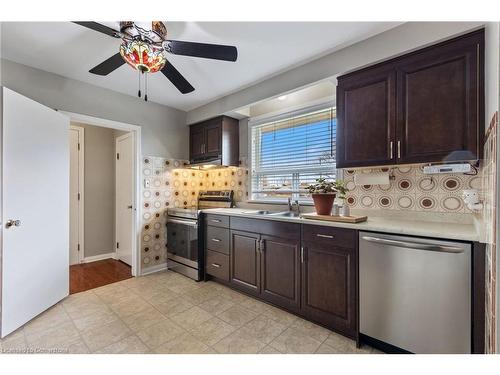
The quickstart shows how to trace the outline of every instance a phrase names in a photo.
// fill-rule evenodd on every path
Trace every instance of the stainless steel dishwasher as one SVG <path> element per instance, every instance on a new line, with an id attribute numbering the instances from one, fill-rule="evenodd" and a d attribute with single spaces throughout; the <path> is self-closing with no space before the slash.
<path id="1" fill-rule="evenodd" d="M 471 353 L 471 244 L 457 242 L 359 232 L 359 293 L 360 333 L 413 353 Z"/>

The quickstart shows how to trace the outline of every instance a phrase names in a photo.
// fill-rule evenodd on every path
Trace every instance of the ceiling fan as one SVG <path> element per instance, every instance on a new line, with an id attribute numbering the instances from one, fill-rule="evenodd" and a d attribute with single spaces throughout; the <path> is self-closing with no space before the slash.
<path id="1" fill-rule="evenodd" d="M 166 58 L 167 53 L 235 62 L 237 58 L 237 48 L 233 46 L 180 41 L 167 39 L 167 30 L 164 22 L 156 21 L 145 23 L 126 21 L 119 22 L 119 31 L 97 22 L 86 21 L 74 23 L 82 26 L 122 40 L 119 52 L 109 58 L 93 68 L 88 72 L 103 76 L 107 75 L 126 63 L 139 72 L 139 87 L 138 96 L 141 97 L 140 83 L 141 75 L 144 75 L 145 97 L 147 102 L 147 73 L 162 72 L 183 95 L 194 91 L 193 87 Z"/>

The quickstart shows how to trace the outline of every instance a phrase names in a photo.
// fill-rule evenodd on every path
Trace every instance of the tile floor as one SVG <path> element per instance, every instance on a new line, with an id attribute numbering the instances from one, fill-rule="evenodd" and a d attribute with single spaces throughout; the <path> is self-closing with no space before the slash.
<path id="1" fill-rule="evenodd" d="M 192 353 L 315 353 L 322 354 L 345 353 L 380 353 L 374 349 L 367 346 L 357 350 L 353 341 L 281 310 L 253 299 L 214 282 L 203 282 L 197 283 L 178 274 L 167 271 L 143 277 L 129 279 L 95 289 L 71 295 L 32 321 L 0 341 L 0 353 L 169 353 L 173 354 Z"/>

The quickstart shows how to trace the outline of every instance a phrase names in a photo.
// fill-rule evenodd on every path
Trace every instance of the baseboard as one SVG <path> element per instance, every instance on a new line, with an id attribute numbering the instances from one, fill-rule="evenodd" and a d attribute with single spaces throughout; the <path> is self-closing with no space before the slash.
<path id="1" fill-rule="evenodd" d="M 86 257 L 80 262 L 83 263 L 88 263 L 102 260 L 109 259 L 117 259 L 116 256 L 116 252 L 109 252 L 111 253 L 107 253 L 93 256 L 87 257 Z"/>
<path id="2" fill-rule="evenodd" d="M 147 269 L 142 269 L 141 272 L 140 276 L 142 276 L 165 270 L 167 270 L 167 265 L 168 264 L 165 263 L 161 264 L 146 268 Z"/>

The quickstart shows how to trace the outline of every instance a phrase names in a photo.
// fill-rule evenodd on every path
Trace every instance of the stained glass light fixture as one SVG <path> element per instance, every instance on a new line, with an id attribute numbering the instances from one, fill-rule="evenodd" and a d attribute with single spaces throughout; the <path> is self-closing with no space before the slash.
<path id="1" fill-rule="evenodd" d="M 151 44 L 138 40 L 133 40 L 129 41 L 124 41 L 120 47 L 120 53 L 123 59 L 131 66 L 135 69 L 143 73 L 154 73 L 159 71 L 165 67 L 166 59 L 162 48 L 158 48 Z"/>

